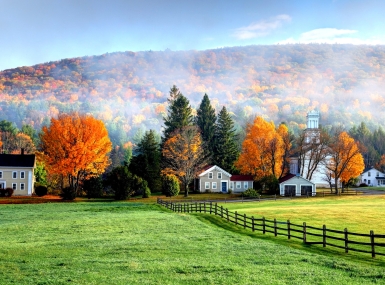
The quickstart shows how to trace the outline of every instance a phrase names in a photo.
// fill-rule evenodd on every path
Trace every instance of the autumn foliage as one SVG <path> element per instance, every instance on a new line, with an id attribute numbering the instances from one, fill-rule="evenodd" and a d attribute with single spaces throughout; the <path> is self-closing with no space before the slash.
<path id="1" fill-rule="evenodd" d="M 71 187 L 76 190 L 81 179 L 97 176 L 103 173 L 105 169 L 109 164 L 108 154 L 111 149 L 111 143 L 106 129 L 103 122 L 87 115 L 81 115 L 77 113 L 60 114 L 57 119 L 51 118 L 51 126 L 42 128 L 41 142 L 45 163 L 50 174 L 58 174 L 68 177 L 68 182 Z"/>
<path id="2" fill-rule="evenodd" d="M 287 127 L 281 126 L 277 130 L 273 122 L 268 122 L 259 116 L 255 118 L 253 123 L 247 126 L 246 137 L 242 145 L 242 151 L 240 156 L 235 165 L 241 172 L 241 173 L 253 175 L 256 180 L 272 175 L 278 178 L 283 172 L 282 170 L 285 165 L 284 163 L 287 158 L 286 147 L 289 151 L 291 145 L 287 137 Z"/>

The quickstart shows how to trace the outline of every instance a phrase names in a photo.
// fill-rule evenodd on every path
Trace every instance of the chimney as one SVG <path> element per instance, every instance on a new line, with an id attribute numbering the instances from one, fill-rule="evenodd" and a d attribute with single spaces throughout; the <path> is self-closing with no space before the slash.
<path id="1" fill-rule="evenodd" d="M 21 155 L 24 155 L 24 148 L 21 148 Z"/>

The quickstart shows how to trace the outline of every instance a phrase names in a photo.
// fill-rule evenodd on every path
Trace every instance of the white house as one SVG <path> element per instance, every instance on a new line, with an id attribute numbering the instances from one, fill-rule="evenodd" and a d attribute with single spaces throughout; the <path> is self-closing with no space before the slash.
<path id="1" fill-rule="evenodd" d="M 12 188 L 14 191 L 13 196 L 31 196 L 34 191 L 34 186 L 35 178 L 34 174 L 35 162 L 35 154 L 25 154 L 22 150 L 22 154 L 0 154 L 0 188 L 4 189 L 7 188 Z"/>
<path id="2" fill-rule="evenodd" d="M 378 170 L 373 167 L 372 167 L 365 170 L 364 171 L 360 176 L 359 179 L 359 184 L 366 184 L 369 186 L 385 186 L 385 174 Z"/>
<path id="3" fill-rule="evenodd" d="M 200 192 L 218 192 L 227 193 L 230 189 L 234 192 L 243 192 L 249 188 L 253 188 L 253 177 L 249 175 L 233 175 L 227 172 L 218 166 L 214 165 L 215 166 L 207 166 L 199 175 L 199 186 Z"/>

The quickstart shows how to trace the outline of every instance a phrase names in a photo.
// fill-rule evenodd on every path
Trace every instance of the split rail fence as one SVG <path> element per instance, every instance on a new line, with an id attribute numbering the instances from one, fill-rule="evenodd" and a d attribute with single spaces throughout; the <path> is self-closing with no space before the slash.
<path id="1" fill-rule="evenodd" d="M 209 202 L 176 203 L 158 198 L 157 203 L 175 212 L 192 213 L 207 213 L 216 215 L 230 222 L 248 229 L 261 232 L 264 234 L 269 233 L 274 234 L 274 236 L 287 236 L 288 239 L 298 239 L 309 245 L 318 244 L 324 247 L 329 246 L 344 249 L 345 253 L 352 251 L 371 254 L 373 258 L 377 255 L 385 256 L 385 235 L 376 234 L 371 230 L 369 234 L 365 234 L 350 232 L 345 227 L 344 231 L 329 229 L 324 224 L 322 228 L 315 227 L 308 225 L 304 222 L 302 225 L 293 223 L 289 220 L 285 221 L 269 220 L 264 217 L 260 218 L 251 217 L 244 214 L 240 214 L 236 211 L 232 212 L 216 203 Z"/>

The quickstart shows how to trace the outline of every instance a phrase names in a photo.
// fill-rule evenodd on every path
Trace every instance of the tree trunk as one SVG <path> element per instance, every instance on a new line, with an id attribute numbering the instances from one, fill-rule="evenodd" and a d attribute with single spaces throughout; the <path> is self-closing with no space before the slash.
<path id="1" fill-rule="evenodd" d="M 335 194 L 338 195 L 339 194 L 338 189 L 338 180 L 339 179 L 335 178 Z"/>
<path id="2" fill-rule="evenodd" d="M 184 197 L 188 197 L 188 185 L 186 182 L 184 185 L 185 190 L 184 188 Z"/>

